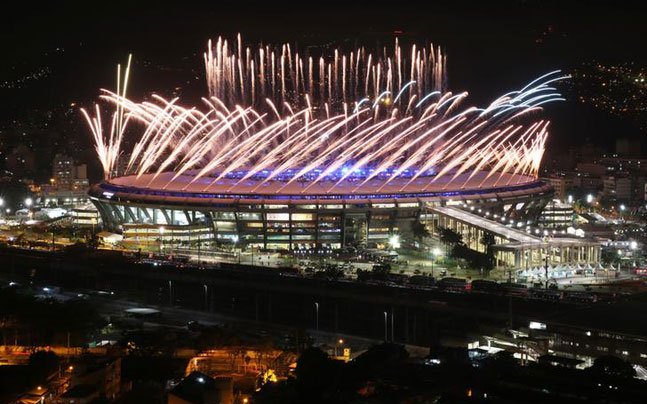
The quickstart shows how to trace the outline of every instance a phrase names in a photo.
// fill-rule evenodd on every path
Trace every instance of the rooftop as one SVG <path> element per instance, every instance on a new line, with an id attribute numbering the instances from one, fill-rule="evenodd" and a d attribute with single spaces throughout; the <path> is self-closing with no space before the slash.
<path id="1" fill-rule="evenodd" d="M 458 208 L 447 206 L 443 207 L 434 207 L 433 210 L 463 222 L 468 223 L 490 232 L 506 238 L 508 240 L 513 242 L 536 243 L 541 243 L 543 239 L 531 235 L 523 231 L 508 227 L 501 223 L 481 217 L 475 214 L 470 213 Z"/>

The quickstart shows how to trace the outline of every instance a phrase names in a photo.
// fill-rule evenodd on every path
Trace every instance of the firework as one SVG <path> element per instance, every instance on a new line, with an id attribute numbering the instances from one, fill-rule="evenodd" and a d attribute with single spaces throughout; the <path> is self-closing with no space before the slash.
<path id="1" fill-rule="evenodd" d="M 106 137 L 103 130 L 103 123 L 99 106 L 95 104 L 95 114 L 93 118 L 83 107 L 81 111 L 89 126 L 93 135 L 96 150 L 104 171 L 104 178 L 110 178 L 113 169 L 116 165 L 121 151 L 120 150 L 128 119 L 125 115 L 121 105 L 117 105 L 112 116 L 109 132 Z M 117 93 L 121 98 L 125 99 L 127 92 L 128 82 L 132 55 L 129 55 L 125 71 L 122 78 L 121 67 L 120 63 L 117 67 Z"/>
<path id="2" fill-rule="evenodd" d="M 372 100 L 391 110 L 396 108 L 405 114 L 407 104 L 433 91 L 443 92 L 446 87 L 445 67 L 446 59 L 440 48 L 435 48 L 433 44 L 423 47 L 411 46 L 405 57 L 397 39 L 392 47 L 383 47 L 379 53 L 372 53 L 362 46 L 349 52 L 334 50 L 330 56 L 313 52 L 303 54 L 287 43 L 277 47 L 259 45 L 255 47 L 244 46 L 239 34 L 235 45 L 219 37 L 214 46 L 210 40 L 204 56 L 207 82 L 210 96 L 216 97 L 229 105 L 239 104 L 264 108 L 267 99 L 271 100 L 276 107 L 286 113 L 299 106 L 313 105 L 320 110 L 342 108 L 344 104 L 358 108 L 358 104 Z"/>
<path id="3" fill-rule="evenodd" d="M 177 99 L 169 100 L 154 95 L 152 102 L 134 102 L 125 97 L 126 84 L 116 92 L 102 90 L 101 99 L 115 108 L 109 137 L 104 137 L 98 108 L 94 118 L 87 117 L 97 143 L 97 149 L 107 180 L 115 170 L 126 125 L 134 126 L 140 134 L 129 153 L 127 172 L 139 178 L 147 178 L 149 185 L 164 180 L 163 188 L 182 179 L 183 189 L 218 190 L 234 193 L 239 186 L 253 182 L 252 192 L 258 192 L 270 184 L 276 194 L 298 183 L 301 193 L 316 192 L 330 193 L 343 184 L 353 193 L 367 184 L 378 191 L 395 187 L 402 190 L 413 184 L 422 191 L 431 187 L 460 188 L 474 182 L 508 185 L 524 178 L 537 176 L 547 137 L 549 121 L 534 118 L 546 103 L 563 99 L 550 84 L 563 78 L 557 70 L 542 76 L 521 89 L 501 96 L 484 108 L 464 106 L 467 93 L 454 94 L 445 90 L 445 57 L 438 48 L 412 46 L 411 52 L 403 52 L 398 44 L 375 55 L 362 48 L 346 53 L 336 50 L 328 57 L 303 56 L 287 44 L 275 49 L 268 46 L 244 47 L 239 35 L 236 48 L 221 38 L 205 52 L 206 77 L 210 95 L 200 107 L 181 107 Z"/>

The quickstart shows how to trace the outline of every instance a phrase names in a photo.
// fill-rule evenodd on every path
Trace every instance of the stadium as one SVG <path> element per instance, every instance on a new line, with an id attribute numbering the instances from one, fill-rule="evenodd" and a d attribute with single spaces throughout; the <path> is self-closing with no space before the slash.
<path id="1" fill-rule="evenodd" d="M 537 178 L 550 122 L 537 118 L 545 103 L 562 99 L 549 84 L 561 78 L 556 71 L 540 77 L 521 89 L 507 93 L 483 108 L 462 106 L 467 94 L 446 91 L 445 56 L 434 46 L 412 47 L 408 59 L 398 43 L 373 54 L 362 48 L 347 52 L 335 50 L 331 56 L 301 54 L 286 44 L 275 48 L 267 46 L 245 47 L 238 36 L 237 44 L 221 39 L 204 54 L 209 95 L 201 106 L 185 107 L 154 94 L 151 101 L 133 102 L 126 97 L 130 60 L 123 76 L 119 67 L 117 93 L 103 90 L 101 100 L 114 108 L 106 131 L 98 104 L 93 114 L 83 111 L 94 136 L 98 154 L 104 170 L 104 180 L 91 188 L 90 195 L 107 229 L 123 233 L 125 239 L 189 242 L 207 240 L 242 247 L 309 251 L 330 250 L 350 245 L 386 246 L 394 234 L 412 240 L 414 223 L 429 225 L 435 220 L 432 207 L 471 204 L 504 222 L 511 221 L 519 227 L 533 224 L 554 192 Z"/>

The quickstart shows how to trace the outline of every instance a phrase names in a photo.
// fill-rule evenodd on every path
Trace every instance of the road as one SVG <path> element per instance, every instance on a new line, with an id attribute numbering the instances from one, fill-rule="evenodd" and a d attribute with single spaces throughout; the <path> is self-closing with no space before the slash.
<path id="1" fill-rule="evenodd" d="M 276 324 L 251 320 L 214 313 L 169 306 L 153 306 L 149 305 L 145 307 L 155 308 L 162 313 L 161 318 L 154 323 L 145 323 L 150 327 L 178 327 L 185 328 L 188 321 L 196 321 L 201 324 L 209 326 L 223 326 L 227 325 L 242 329 L 250 333 L 259 335 L 269 335 L 279 339 L 287 333 L 295 330 L 295 328 Z M 384 341 L 352 335 L 320 331 L 313 329 L 304 330 L 314 339 L 314 345 L 322 346 L 350 348 L 352 352 L 361 352 Z M 88 301 L 95 304 L 100 314 L 106 316 L 123 314 L 124 310 L 143 306 L 140 302 L 118 298 L 120 297 L 88 296 Z M 429 354 L 428 348 L 412 345 L 405 345 L 411 357 L 423 357 Z M 61 299 L 76 297 L 77 291 L 69 291 L 60 294 Z M 343 340 L 343 344 L 339 345 L 339 340 Z"/>

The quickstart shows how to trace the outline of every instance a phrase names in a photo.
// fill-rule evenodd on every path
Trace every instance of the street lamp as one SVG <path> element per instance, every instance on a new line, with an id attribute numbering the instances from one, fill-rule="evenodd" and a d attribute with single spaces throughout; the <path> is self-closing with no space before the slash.
<path id="1" fill-rule="evenodd" d="M 0 197 L 0 207 L 4 206 L 4 199 Z"/>
<path id="2" fill-rule="evenodd" d="M 401 244 L 400 243 L 400 238 L 398 234 L 390 236 L 389 241 L 389 243 L 393 249 L 397 249 L 400 248 Z"/>
<path id="3" fill-rule="evenodd" d="M 316 317 L 316 330 L 319 331 L 319 304 L 320 303 L 316 302 L 313 304 L 315 305 Z"/>
<path id="4" fill-rule="evenodd" d="M 32 207 L 30 206 L 34 203 L 33 202 L 32 198 L 29 197 L 25 199 L 25 205 L 27 208 Z"/>

